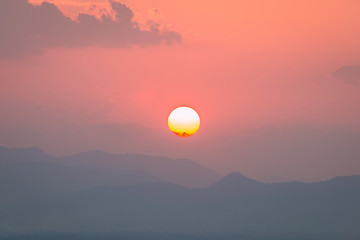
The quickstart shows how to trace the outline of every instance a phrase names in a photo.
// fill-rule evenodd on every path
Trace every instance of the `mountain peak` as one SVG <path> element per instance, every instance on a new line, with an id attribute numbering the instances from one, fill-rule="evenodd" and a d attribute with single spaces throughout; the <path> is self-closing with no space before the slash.
<path id="1" fill-rule="evenodd" d="M 250 182 L 254 182 L 255 180 L 249 178 L 244 175 L 240 172 L 232 172 L 222 178 L 220 181 L 233 182 L 241 183 Z"/>
<path id="2" fill-rule="evenodd" d="M 224 177 L 219 181 L 212 185 L 212 187 L 227 188 L 232 187 L 230 188 L 236 187 L 240 187 L 257 184 L 261 184 L 261 183 L 249 178 L 245 176 L 239 172 L 232 172 Z"/>

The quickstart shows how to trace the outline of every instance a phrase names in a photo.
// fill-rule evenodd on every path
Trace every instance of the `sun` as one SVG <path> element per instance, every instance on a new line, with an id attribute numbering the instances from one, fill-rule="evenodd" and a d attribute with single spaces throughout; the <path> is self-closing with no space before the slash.
<path id="1" fill-rule="evenodd" d="M 183 137 L 187 137 L 192 135 L 198 131 L 200 124 L 200 118 L 196 111 L 189 107 L 178 107 L 171 112 L 168 118 L 168 125 L 170 130 L 178 136 Z"/>

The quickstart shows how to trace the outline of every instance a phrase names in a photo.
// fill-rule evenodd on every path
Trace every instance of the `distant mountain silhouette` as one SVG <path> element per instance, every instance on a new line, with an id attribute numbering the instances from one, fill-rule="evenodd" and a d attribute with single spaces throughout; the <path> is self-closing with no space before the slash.
<path id="1" fill-rule="evenodd" d="M 139 154 L 112 154 L 99 151 L 91 151 L 57 159 L 57 161 L 67 165 L 76 166 L 117 170 L 134 170 L 148 173 L 163 181 L 169 182 L 190 187 L 206 187 L 219 180 L 221 176 L 213 171 L 197 163 L 187 159 L 173 159 L 165 157 L 141 155 Z"/>
<path id="2" fill-rule="evenodd" d="M 255 180 L 248 178 L 240 173 L 241 172 L 233 172 L 224 177 L 219 181 L 215 183 L 210 187 L 215 188 L 236 188 L 252 186 L 259 185 L 263 185 L 263 183 L 261 183 Z"/>
<path id="3" fill-rule="evenodd" d="M 360 239 L 360 176 L 337 177 L 327 181 L 312 183 L 291 182 L 267 184 L 250 179 L 240 173 L 232 173 L 215 182 L 219 175 L 189 160 L 176 160 L 168 158 L 132 154 L 116 155 L 95 151 L 59 158 L 50 156 L 36 148 L 20 149 L 0 148 L 0 237 L 7 233 L 16 233 L 40 231 L 86 233 L 122 231 L 145 232 L 160 232 L 194 234 L 228 234 L 236 236 L 256 236 L 250 239 Z M 206 188 L 192 188 L 206 185 Z"/>
<path id="4" fill-rule="evenodd" d="M 64 165 L 70 167 L 80 167 L 90 169 L 106 170 L 115 171 L 120 171 L 123 175 L 127 170 L 131 173 L 136 172 L 140 172 L 159 180 L 190 187 L 203 187 L 208 186 L 222 178 L 219 174 L 199 164 L 187 159 L 174 159 L 163 157 L 142 155 L 138 154 L 111 154 L 100 151 L 92 151 L 64 157 L 54 157 L 47 154 L 37 148 L 8 148 L 0 147 L 0 167 L 4 165 L 23 162 L 38 162 L 55 163 L 59 165 Z M 140 182 L 145 182 L 141 180 Z"/>
<path id="5" fill-rule="evenodd" d="M 194 233 L 219 233 L 267 236 L 282 236 L 284 240 L 288 236 L 312 236 L 308 239 L 358 239 L 360 235 L 360 176 L 338 177 L 328 181 L 313 183 L 304 183 L 294 182 L 274 184 L 261 183 L 247 178 L 238 173 L 234 173 L 225 177 L 218 182 L 207 188 L 199 189 L 191 189 L 168 183 L 148 183 L 130 186 L 118 187 L 108 186 L 91 188 L 55 197 L 47 198 L 20 206 L 4 209 L 0 221 L 0 231 L 26 231 L 33 230 L 58 231 L 89 232 L 114 231 L 144 231 Z"/>
<path id="6" fill-rule="evenodd" d="M 60 165 L 52 162 L 18 162 L 11 164 L 7 164 L 0 167 L 0 190 L 1 194 L 0 203 L 0 208 L 17 204 L 24 203 L 28 201 L 38 199 L 42 197 L 72 192 L 77 190 L 106 185 L 111 186 L 131 185 L 143 183 L 161 181 L 154 177 L 145 173 L 133 171 L 120 171 L 86 168 Z"/>
<path id="7" fill-rule="evenodd" d="M 6 164 L 10 164 L 18 162 L 37 161 L 35 162 L 41 161 L 45 161 L 51 159 L 51 156 L 45 153 L 41 150 L 37 148 L 33 147 L 29 148 L 10 148 L 0 147 L 0 166 Z"/>

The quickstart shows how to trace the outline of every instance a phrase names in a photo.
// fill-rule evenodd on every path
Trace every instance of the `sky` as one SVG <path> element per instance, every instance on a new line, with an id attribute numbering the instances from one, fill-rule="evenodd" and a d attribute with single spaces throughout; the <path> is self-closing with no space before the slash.
<path id="1" fill-rule="evenodd" d="M 113 153 L 138 153 L 191 159 L 222 174 L 237 171 L 256 179 L 271 181 L 289 180 L 310 181 L 324 180 L 335 176 L 360 174 L 360 16 L 358 12 L 360 2 L 356 0 L 292 1 L 270 0 L 248 1 L 228 0 L 224 1 L 186 0 L 131 0 L 117 1 L 95 0 L 52 0 L 44 3 L 40 0 L 5 0 L 0 2 L 0 105 L 0 146 L 23 147 L 36 146 L 53 155 L 60 156 L 97 149 Z M 201 124 L 199 131 L 189 138 L 178 138 L 167 129 L 167 117 L 172 110 L 180 106 L 190 106 L 200 114 Z"/>

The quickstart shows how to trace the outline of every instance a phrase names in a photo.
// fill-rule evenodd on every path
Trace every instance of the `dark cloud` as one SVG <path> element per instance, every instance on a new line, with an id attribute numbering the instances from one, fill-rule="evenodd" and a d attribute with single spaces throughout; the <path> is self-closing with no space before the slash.
<path id="1" fill-rule="evenodd" d="M 125 5 L 114 1 L 110 1 L 112 9 L 115 13 L 115 20 L 105 14 L 99 19 L 89 14 L 80 14 L 76 21 L 64 16 L 62 12 L 53 4 L 45 2 L 39 6 L 35 6 L 29 3 L 25 0 L 0 0 L 0 58 L 10 58 L 41 53 L 45 48 L 60 47 L 79 47 L 90 46 L 113 47 L 128 47 L 134 45 L 139 45 L 143 46 L 163 43 L 181 42 L 181 37 L 177 32 L 162 30 L 155 26 L 151 27 L 150 30 L 142 30 L 137 23 L 133 21 L 134 13 Z"/>
<path id="2" fill-rule="evenodd" d="M 332 76 L 345 81 L 349 84 L 354 85 L 358 85 L 360 82 L 360 66 L 358 65 L 351 65 L 353 66 L 348 65 L 344 65 L 332 73 Z"/>

